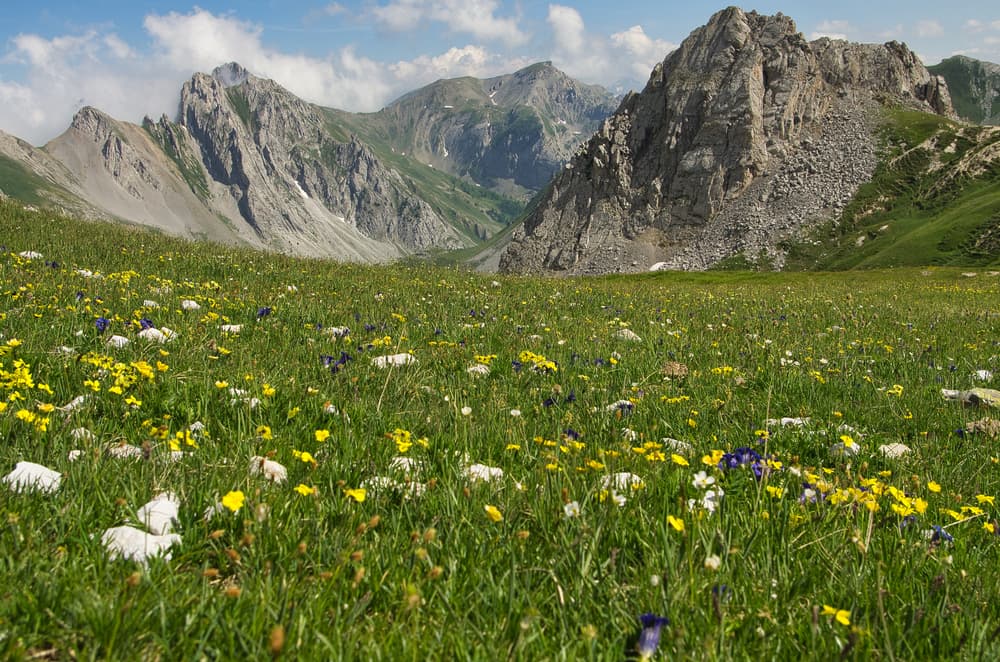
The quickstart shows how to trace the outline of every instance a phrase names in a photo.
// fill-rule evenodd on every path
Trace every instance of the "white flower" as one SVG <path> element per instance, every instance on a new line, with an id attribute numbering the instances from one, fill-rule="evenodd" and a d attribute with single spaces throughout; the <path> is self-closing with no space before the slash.
<path id="1" fill-rule="evenodd" d="M 188 299 L 183 299 L 180 303 L 182 309 L 186 311 L 195 311 L 200 309 L 202 307 L 196 301 Z"/>
<path id="2" fill-rule="evenodd" d="M 83 456 L 83 451 L 78 449 L 73 449 L 68 452 L 67 458 L 69 462 L 74 462 Z"/>
<path id="3" fill-rule="evenodd" d="M 706 489 L 716 482 L 715 477 L 707 474 L 703 469 L 695 474 L 692 480 L 692 484 L 699 489 Z"/>
<path id="4" fill-rule="evenodd" d="M 509 413 L 510 413 L 510 416 L 515 417 L 520 417 L 522 412 L 518 409 L 511 409 Z"/>
<path id="5" fill-rule="evenodd" d="M 581 513 L 581 509 L 579 503 L 576 501 L 572 501 L 565 504 L 563 508 L 565 518 L 574 518 L 579 517 Z"/>
<path id="6" fill-rule="evenodd" d="M 719 556 L 714 554 L 708 556 L 704 561 L 704 565 L 705 569 L 709 570 L 714 571 L 718 570 L 721 566 L 721 560 Z"/>
<path id="7" fill-rule="evenodd" d="M 477 363 L 467 368 L 467 373 L 472 376 L 486 376 L 490 374 L 490 367 L 484 364 Z"/>
<path id="8" fill-rule="evenodd" d="M 421 468 L 419 461 L 413 458 L 405 456 L 396 456 L 390 461 L 389 466 L 391 470 L 407 474 L 413 474 L 418 473 Z"/>
<path id="9" fill-rule="evenodd" d="M 461 414 L 464 416 L 470 416 L 472 413 L 472 408 L 468 406 L 463 406 L 461 409 Z"/>
<path id="10" fill-rule="evenodd" d="M 618 473 L 607 475 L 602 478 L 602 489 L 626 490 L 631 489 L 640 489 L 643 485 L 643 481 L 641 477 L 629 472 L 618 472 Z"/>

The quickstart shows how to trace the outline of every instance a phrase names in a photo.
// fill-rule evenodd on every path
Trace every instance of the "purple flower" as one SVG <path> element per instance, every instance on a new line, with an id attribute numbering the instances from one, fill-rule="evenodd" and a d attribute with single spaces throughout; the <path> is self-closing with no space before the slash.
<path id="1" fill-rule="evenodd" d="M 111 321 L 104 317 L 100 317 L 95 320 L 95 325 L 99 333 L 103 333 L 110 327 Z"/>
<path id="2" fill-rule="evenodd" d="M 933 532 L 930 539 L 931 543 L 949 542 L 947 543 L 953 542 L 954 539 L 952 535 L 947 532 L 941 525 L 933 525 L 932 528 Z"/>
<path id="3" fill-rule="evenodd" d="M 138 321 L 142 330 L 150 329 L 155 327 L 154 323 L 150 319 L 146 318 L 143 318 Z"/>
<path id="4" fill-rule="evenodd" d="M 658 616 L 651 613 L 644 613 L 639 618 L 642 628 L 637 641 L 637 651 L 641 660 L 649 660 L 655 652 L 659 644 L 661 631 L 662 628 L 670 623 L 667 617 Z"/>
<path id="5" fill-rule="evenodd" d="M 260 307 L 257 312 L 257 319 L 261 319 L 271 314 L 272 312 L 272 308 L 267 306 L 263 307 Z"/>

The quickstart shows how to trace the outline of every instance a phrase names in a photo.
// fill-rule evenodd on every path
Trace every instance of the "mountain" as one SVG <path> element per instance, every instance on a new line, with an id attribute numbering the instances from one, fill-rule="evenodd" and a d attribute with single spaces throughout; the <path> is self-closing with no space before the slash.
<path id="1" fill-rule="evenodd" d="M 655 68 L 643 92 L 627 96 L 619 108 L 555 178 L 500 257 L 500 270 L 516 272 L 600 273 L 658 268 L 705 269 L 735 255 L 765 256 L 779 267 L 784 257 L 778 244 L 841 214 L 863 184 L 871 180 L 880 159 L 879 129 L 884 107 L 897 105 L 953 117 L 954 113 L 945 81 L 929 73 L 906 46 L 892 41 L 883 45 L 863 45 L 825 39 L 808 42 L 786 15 L 765 16 L 731 7 L 716 14 Z"/>
<path id="2" fill-rule="evenodd" d="M 0 135 L 0 190 L 34 204 L 46 204 L 90 218 L 114 218 L 189 237 L 244 244 L 289 253 L 371 262 L 474 246 L 503 229 L 523 209 L 523 201 L 489 190 L 510 188 L 523 197 L 538 190 L 575 145 L 586 139 L 582 133 L 611 111 L 607 93 L 579 84 L 546 64 L 491 81 L 442 81 L 405 97 L 379 113 L 351 114 L 306 103 L 273 81 L 257 77 L 232 62 L 208 74 L 197 73 L 182 87 L 177 117 L 146 118 L 141 126 L 119 121 L 90 106 L 79 110 L 66 132 L 37 149 L 11 136 Z M 462 106 L 424 108 L 439 91 L 460 87 L 489 90 L 462 102 Z M 418 145 L 432 142 L 455 150 L 452 157 L 433 158 Z M 477 113 L 504 132 L 484 134 L 471 118 Z M 544 127 L 539 131 L 521 131 L 519 122 Z"/>
<path id="3" fill-rule="evenodd" d="M 409 154 L 421 162 L 505 194 L 527 198 L 541 190 L 576 150 L 616 108 L 619 99 L 601 87 L 583 84 L 571 78 L 546 61 L 507 75 L 483 80 L 468 77 L 438 81 L 399 99 L 377 113 L 344 116 L 344 120 L 369 143 L 385 145 L 393 152 Z"/>
<path id="4" fill-rule="evenodd" d="M 956 111 L 963 119 L 980 124 L 1000 125 L 1000 65 L 963 56 L 956 55 L 928 68 L 931 73 L 943 77 L 947 82 Z"/>

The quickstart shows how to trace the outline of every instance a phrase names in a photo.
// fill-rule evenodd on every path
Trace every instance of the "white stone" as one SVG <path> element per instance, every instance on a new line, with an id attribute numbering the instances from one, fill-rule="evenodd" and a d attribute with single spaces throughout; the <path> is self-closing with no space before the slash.
<path id="1" fill-rule="evenodd" d="M 911 449 L 907 446 L 900 443 L 893 443 L 889 444 L 879 446 L 879 452 L 887 457 L 895 459 L 903 456 L 911 452 Z"/>
<path id="2" fill-rule="evenodd" d="M 223 333 L 236 335 L 242 331 L 243 325 L 241 324 L 224 324 L 219 328 Z"/>
<path id="3" fill-rule="evenodd" d="M 173 493 L 165 492 L 157 495 L 149 502 L 140 508 L 136 513 L 138 521 L 147 527 L 150 532 L 159 537 L 170 533 L 179 513 L 179 502 Z"/>
<path id="4" fill-rule="evenodd" d="M 467 373 L 472 376 L 488 376 L 490 373 L 490 369 L 488 365 L 482 364 L 477 363 L 467 368 Z"/>
<path id="5" fill-rule="evenodd" d="M 43 254 L 33 250 L 27 250 L 19 253 L 19 256 L 26 259 L 39 259 L 43 258 Z"/>
<path id="6" fill-rule="evenodd" d="M 617 331 L 616 336 L 621 339 L 633 342 L 641 342 L 641 337 L 630 329 L 628 328 L 622 328 Z"/>
<path id="7" fill-rule="evenodd" d="M 118 335 L 113 335 L 108 338 L 106 344 L 109 346 L 115 348 L 122 348 L 129 344 L 129 339 L 125 337 Z"/>
<path id="8" fill-rule="evenodd" d="M 371 364 L 379 368 L 385 368 L 391 366 L 403 366 L 412 364 L 417 362 L 416 358 L 410 354 L 406 353 L 398 353 L 400 354 L 389 355 L 376 357 L 372 359 Z"/>
<path id="9" fill-rule="evenodd" d="M 71 438 L 78 441 L 92 441 L 96 438 L 93 432 L 83 426 L 70 431 Z"/>
<path id="10" fill-rule="evenodd" d="M 108 454 L 113 457 L 118 459 L 143 458 L 143 452 L 141 448 L 135 445 L 123 444 L 115 444 L 108 447 L 107 450 Z"/>
<path id="11" fill-rule="evenodd" d="M 602 489 L 626 490 L 638 487 L 644 484 L 641 477 L 635 474 L 628 472 L 618 472 L 618 473 L 607 475 L 602 478 Z"/>
<path id="12" fill-rule="evenodd" d="M 497 467 L 493 467 L 477 463 L 467 466 L 464 473 L 469 480 L 475 481 L 492 482 L 492 481 L 502 479 L 504 474 L 503 470 Z"/>
<path id="13" fill-rule="evenodd" d="M 101 541 L 112 559 L 122 558 L 146 565 L 149 559 L 155 557 L 161 557 L 165 560 L 170 560 L 171 555 L 167 550 L 174 545 L 181 543 L 181 538 L 178 534 L 158 535 L 153 535 L 130 526 L 121 526 L 106 529 L 101 537 Z"/>
<path id="14" fill-rule="evenodd" d="M 183 299 L 180 303 L 182 309 L 186 311 L 196 311 L 201 309 L 201 306 L 196 301 L 188 299 Z"/>
<path id="15" fill-rule="evenodd" d="M 139 337 L 149 342 L 164 343 L 169 339 L 165 333 L 159 329 L 153 327 L 141 330 L 138 334 Z"/>
<path id="16" fill-rule="evenodd" d="M 9 485 L 11 490 L 15 492 L 22 492 L 35 490 L 45 493 L 52 493 L 58 490 L 61 480 L 61 474 L 42 465 L 25 461 L 17 462 L 14 470 L 3 478 L 3 481 Z"/>
<path id="17" fill-rule="evenodd" d="M 259 456 L 255 456 L 250 459 L 249 472 L 252 475 L 261 475 L 266 479 L 278 484 L 283 483 L 287 480 L 287 469 L 281 464 L 275 461 Z"/>

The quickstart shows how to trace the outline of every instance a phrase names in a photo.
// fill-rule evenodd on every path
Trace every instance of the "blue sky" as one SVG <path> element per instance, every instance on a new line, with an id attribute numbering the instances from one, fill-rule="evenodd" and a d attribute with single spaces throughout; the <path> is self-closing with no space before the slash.
<path id="1" fill-rule="evenodd" d="M 81 105 L 94 105 L 120 119 L 137 122 L 145 115 L 174 114 L 181 84 L 195 71 L 208 71 L 226 61 L 236 60 L 256 74 L 274 79 L 306 100 L 348 110 L 373 111 L 404 93 L 439 78 L 466 75 L 484 77 L 508 72 L 545 59 L 581 80 L 613 87 L 641 87 L 654 65 L 723 5 L 666 0 L 537 2 L 526 0 L 346 0 L 326 2 L 266 1 L 234 4 L 205 0 L 196 5 L 162 0 L 151 2 L 43 0 L 35 3 L 19 2 L 4 8 L 0 31 L 0 128 L 39 145 L 63 131 Z M 807 38 L 830 36 L 865 42 L 904 41 L 930 65 L 957 52 L 1000 63 L 1000 5 L 995 0 L 951 3 L 923 0 L 867 2 L 844 0 L 840 2 L 758 2 L 743 9 L 790 15 Z"/>

